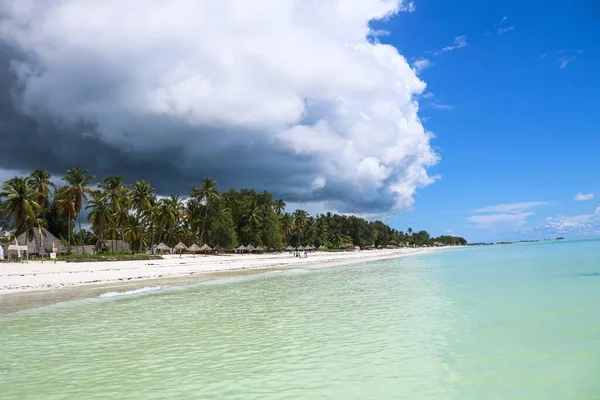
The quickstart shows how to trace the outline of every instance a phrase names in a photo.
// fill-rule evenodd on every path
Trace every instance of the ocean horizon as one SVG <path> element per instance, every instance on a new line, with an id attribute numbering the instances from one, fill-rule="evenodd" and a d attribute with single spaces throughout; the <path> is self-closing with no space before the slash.
<path id="1" fill-rule="evenodd" d="M 393 259 L 316 269 L 301 268 L 213 280 L 190 285 L 140 288 L 123 294 L 108 291 L 97 297 L 77 300 L 0 315 L 0 392 L 5 399 L 64 398 L 113 398 L 294 399 L 582 399 L 599 399 L 600 343 L 600 239 L 572 241 L 525 243 L 502 246 L 459 248 Z"/>

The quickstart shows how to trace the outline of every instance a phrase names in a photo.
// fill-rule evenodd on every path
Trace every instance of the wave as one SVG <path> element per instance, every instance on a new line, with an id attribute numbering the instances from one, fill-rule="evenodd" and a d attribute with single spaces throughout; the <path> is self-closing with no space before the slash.
<path id="1" fill-rule="evenodd" d="M 156 286 L 152 287 L 145 287 L 132 290 L 123 292 L 109 292 L 101 294 L 99 297 L 112 297 L 123 296 L 132 295 L 153 291 L 159 290 L 169 287 L 167 286 Z"/>

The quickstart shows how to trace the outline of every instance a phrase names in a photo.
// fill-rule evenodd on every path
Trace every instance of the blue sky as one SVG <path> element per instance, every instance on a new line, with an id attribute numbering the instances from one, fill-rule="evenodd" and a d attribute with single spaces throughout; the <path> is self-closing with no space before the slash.
<path id="1" fill-rule="evenodd" d="M 492 2 L 470 1 L 453 2 L 422 0 L 415 3 L 415 12 L 401 14 L 376 28 L 388 30 L 390 35 L 379 37 L 380 42 L 395 45 L 413 66 L 417 60 L 426 59 L 432 64 L 419 72 L 433 98 L 421 99 L 421 116 L 427 129 L 435 133 L 434 145 L 443 159 L 432 171 L 443 176 L 440 180 L 418 192 L 413 212 L 399 215 L 391 221 L 395 227 L 404 228 L 414 225 L 435 232 L 450 230 L 471 240 L 493 240 L 538 237 L 598 235 L 600 223 L 594 212 L 600 203 L 600 159 L 597 155 L 600 144 L 600 116 L 597 97 L 600 92 L 600 80 L 596 74 L 600 69 L 600 6 L 584 1 L 562 2 L 559 8 L 544 5 L 540 2 Z M 585 201 L 574 201 L 576 193 L 595 194 L 595 198 Z M 454 39 L 463 35 L 466 46 L 458 39 L 459 46 L 453 46 Z M 449 45 L 457 48 L 435 55 Z M 522 203 L 507 207 L 490 207 L 513 203 Z"/>

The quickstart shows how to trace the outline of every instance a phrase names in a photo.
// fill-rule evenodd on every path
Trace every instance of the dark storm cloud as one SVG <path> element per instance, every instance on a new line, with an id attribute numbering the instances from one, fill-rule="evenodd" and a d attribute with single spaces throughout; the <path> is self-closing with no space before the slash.
<path id="1" fill-rule="evenodd" d="M 126 145 L 116 146 L 106 142 L 97 132 L 94 122 L 83 121 L 73 124 L 61 123 L 41 113 L 27 115 L 19 110 L 18 103 L 23 91 L 15 73 L 13 61 L 27 61 L 26 56 L 5 42 L 0 42 L 0 140 L 1 146 L 0 169 L 28 171 L 40 167 L 46 168 L 54 175 L 61 176 L 68 169 L 76 165 L 82 166 L 98 177 L 110 175 L 124 175 L 129 182 L 139 179 L 149 179 L 160 194 L 185 193 L 205 176 L 215 177 L 222 188 L 239 188 L 244 187 L 273 190 L 277 196 L 284 196 L 291 201 L 307 201 L 306 197 L 295 188 L 306 187 L 306 181 L 314 171 L 309 158 L 294 157 L 287 151 L 279 151 L 268 144 L 266 140 L 221 140 L 225 137 L 242 137 L 213 128 L 193 128 L 179 122 L 159 117 L 148 117 L 149 123 L 139 123 L 140 129 L 162 130 L 166 134 L 155 134 L 151 140 L 160 142 L 145 150 Z M 88 85 L 88 96 L 96 96 L 91 90 Z M 201 139 L 189 144 L 194 137 Z"/>
<path id="2" fill-rule="evenodd" d="M 350 213 L 384 213 L 411 208 L 416 189 L 434 182 L 427 170 L 440 160 L 429 144 L 431 136 L 419 121 L 416 97 L 426 87 L 395 48 L 366 40 L 365 31 L 370 21 L 386 18 L 400 11 L 400 0 L 346 0 L 340 8 L 338 3 L 282 1 L 275 9 L 269 0 L 253 0 L 243 8 L 247 18 L 239 19 L 240 2 L 203 0 L 134 0 L 129 8 L 116 0 L 33 2 L 8 0 L 0 4 L 0 45 L 0 177 L 11 171 L 28 171 L 42 166 L 58 177 L 77 164 L 97 176 L 124 175 L 128 182 L 143 178 L 149 179 L 161 195 L 186 192 L 208 175 L 218 180 L 220 189 L 245 187 L 271 191 L 292 204 L 318 203 L 321 208 Z"/>

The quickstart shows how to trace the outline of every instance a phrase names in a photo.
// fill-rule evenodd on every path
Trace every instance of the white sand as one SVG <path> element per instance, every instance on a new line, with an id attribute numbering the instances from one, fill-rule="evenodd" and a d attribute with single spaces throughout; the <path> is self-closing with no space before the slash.
<path id="1" fill-rule="evenodd" d="M 278 267 L 316 267 L 399 257 L 436 250 L 435 248 L 383 250 L 335 253 L 310 253 L 307 258 L 298 258 L 288 253 L 280 254 L 248 255 L 199 256 L 185 255 L 181 258 L 177 255 L 170 255 L 161 260 L 143 261 L 97 262 L 75 263 L 58 262 L 54 264 L 50 262 L 0 263 L 0 295 L 25 291 L 75 286 L 147 279 L 191 276 L 196 274 Z"/>

